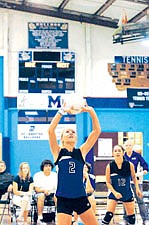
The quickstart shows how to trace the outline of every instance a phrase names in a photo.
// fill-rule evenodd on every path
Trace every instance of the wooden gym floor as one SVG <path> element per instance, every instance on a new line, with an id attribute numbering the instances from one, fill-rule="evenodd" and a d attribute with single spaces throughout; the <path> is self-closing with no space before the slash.
<path id="1" fill-rule="evenodd" d="M 110 225 L 123 225 L 125 224 L 123 220 L 122 216 L 118 215 L 115 215 L 114 218 L 115 219 L 111 221 Z M 16 223 L 14 222 L 11 223 L 10 216 L 6 215 L 3 217 L 2 223 L 1 221 L 1 225 L 16 225 Z M 139 215 L 138 214 L 136 221 L 136 225 L 141 225 L 142 223 L 142 222 Z M 28 224 L 29 225 L 36 225 L 36 223 L 32 223 L 31 224 L 30 219 L 29 217 Z M 47 223 L 47 225 L 55 225 L 55 223 Z M 79 221 L 78 225 L 84 225 Z M 101 224 L 101 219 L 99 219 L 99 225 Z M 145 225 L 149 225 L 149 220 L 148 223 Z M 23 225 L 23 223 L 21 224 Z"/>
<path id="2" fill-rule="evenodd" d="M 103 191 L 101 196 L 100 194 L 102 193 L 97 193 L 96 197 L 97 207 L 96 216 L 99 222 L 99 225 L 101 225 L 101 221 L 106 212 L 106 195 L 103 194 Z M 2 215 L 4 208 L 4 204 L 0 204 L 0 225 L 16 225 L 15 219 L 13 219 L 13 222 L 11 222 L 12 214 L 11 215 L 10 205 L 6 205 L 6 208 L 2 219 Z M 115 214 L 110 224 L 111 225 L 123 225 L 125 224 L 123 220 L 123 207 L 121 203 L 120 202 L 117 206 Z M 142 220 L 140 216 L 137 204 L 136 205 L 135 213 L 136 215 L 136 225 L 142 225 Z M 30 217 L 28 217 L 28 225 L 36 225 L 36 223 L 32 222 Z M 147 209 L 149 215 L 149 206 L 147 203 Z M 79 219 L 78 225 L 83 225 Z M 49 225 L 53 225 L 56 223 L 46 223 Z M 149 219 L 147 222 L 146 220 L 146 225 L 149 225 Z M 23 225 L 23 223 L 21 224 Z"/>
<path id="3" fill-rule="evenodd" d="M 123 210 L 121 206 L 118 206 L 116 210 L 115 214 L 112 221 L 111 221 L 110 225 L 120 225 L 125 224 L 123 220 Z M 16 222 L 15 221 L 11 222 L 11 215 L 8 215 L 8 209 L 5 210 L 5 215 L 3 217 L 2 221 L 0 225 L 16 225 Z M 104 215 L 106 211 L 106 209 L 101 206 L 103 205 L 97 205 L 97 218 L 99 222 L 99 225 L 101 224 L 101 220 Z M 137 211 L 136 218 L 136 225 L 141 225 L 142 223 L 142 221 L 138 212 Z M 36 225 L 36 223 L 32 222 L 31 224 L 31 220 L 29 216 L 28 221 L 28 225 Z M 83 225 L 80 220 L 79 221 L 78 225 Z M 53 225 L 56 223 L 46 223 L 49 225 Z M 149 225 L 149 221 L 145 224 L 148 225 Z M 2 210 L 1 208 L 0 213 Z M 1 219 L 1 215 L 0 217 Z M 23 225 L 23 223 L 21 224 Z"/>

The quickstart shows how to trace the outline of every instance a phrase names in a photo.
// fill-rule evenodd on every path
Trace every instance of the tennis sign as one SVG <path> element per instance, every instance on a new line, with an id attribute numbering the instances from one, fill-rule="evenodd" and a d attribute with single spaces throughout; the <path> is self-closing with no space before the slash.
<path id="1" fill-rule="evenodd" d="M 149 88 L 127 88 L 127 93 L 128 103 L 130 108 L 149 108 Z"/>

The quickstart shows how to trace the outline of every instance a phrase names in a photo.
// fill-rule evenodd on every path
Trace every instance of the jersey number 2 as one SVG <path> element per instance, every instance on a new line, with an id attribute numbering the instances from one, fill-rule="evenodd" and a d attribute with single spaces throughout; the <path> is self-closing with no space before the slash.
<path id="1" fill-rule="evenodd" d="M 69 162 L 69 173 L 75 173 L 75 162 Z"/>

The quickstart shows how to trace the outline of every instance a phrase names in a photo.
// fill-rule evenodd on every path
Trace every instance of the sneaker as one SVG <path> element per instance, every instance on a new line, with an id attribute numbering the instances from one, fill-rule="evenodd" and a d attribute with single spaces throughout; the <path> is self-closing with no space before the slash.
<path id="1" fill-rule="evenodd" d="M 42 220 L 44 219 L 38 219 L 37 222 L 37 224 L 41 225 L 39 224 L 43 225 L 46 225 L 47 223 Z"/>

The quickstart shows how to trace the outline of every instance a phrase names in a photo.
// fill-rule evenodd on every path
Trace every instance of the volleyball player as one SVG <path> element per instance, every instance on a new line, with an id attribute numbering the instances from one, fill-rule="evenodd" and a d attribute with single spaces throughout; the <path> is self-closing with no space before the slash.
<path id="1" fill-rule="evenodd" d="M 84 225 L 98 225 L 98 223 L 92 209 L 88 199 L 86 193 L 83 182 L 83 169 L 85 161 L 86 154 L 88 153 L 95 143 L 100 133 L 100 127 L 98 119 L 96 114 L 93 108 L 87 105 L 81 108 L 81 112 L 88 112 L 92 120 L 92 130 L 89 135 L 86 141 L 77 149 L 75 146 L 77 139 L 77 135 L 75 131 L 71 128 L 67 129 L 64 129 L 61 135 L 61 146 L 59 146 L 55 132 L 57 126 L 65 112 L 70 113 L 72 110 L 64 108 L 58 111 L 52 120 L 48 130 L 50 147 L 55 161 L 55 165 L 57 165 L 58 169 L 58 185 L 56 193 L 57 201 L 57 225 L 71 225 L 72 221 L 72 215 L 74 211 L 79 215 Z"/>
<path id="2" fill-rule="evenodd" d="M 107 186 L 110 191 L 107 202 L 107 211 L 102 221 L 102 225 L 109 224 L 112 218 L 116 208 L 118 201 L 122 201 L 126 211 L 128 224 L 135 224 L 135 204 L 130 184 L 131 180 L 131 176 L 136 188 L 136 192 L 139 197 L 142 197 L 142 194 L 139 188 L 137 180 L 135 173 L 134 166 L 131 162 L 126 161 L 124 158 L 124 150 L 122 146 L 118 145 L 114 146 L 113 151 L 114 161 L 113 161 L 107 165 L 106 170 L 106 182 Z"/>

